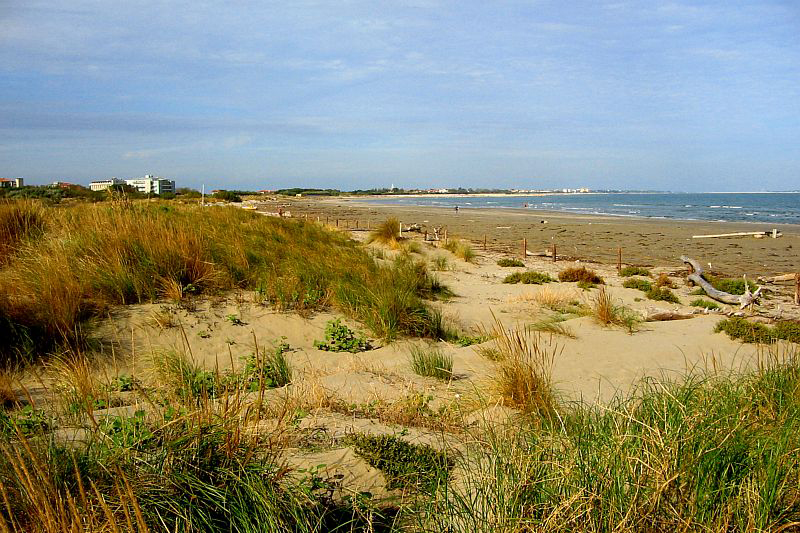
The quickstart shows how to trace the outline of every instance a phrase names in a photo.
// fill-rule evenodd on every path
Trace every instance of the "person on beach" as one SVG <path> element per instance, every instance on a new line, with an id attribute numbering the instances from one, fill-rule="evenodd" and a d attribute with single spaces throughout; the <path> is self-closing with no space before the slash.
<path id="1" fill-rule="evenodd" d="M 455 209 L 456 212 L 458 212 L 459 208 L 457 204 L 454 209 Z"/>

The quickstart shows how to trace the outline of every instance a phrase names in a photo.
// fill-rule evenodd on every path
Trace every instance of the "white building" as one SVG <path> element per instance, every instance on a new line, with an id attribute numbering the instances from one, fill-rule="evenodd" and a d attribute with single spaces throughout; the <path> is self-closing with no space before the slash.
<path id="1" fill-rule="evenodd" d="M 147 175 L 139 179 L 126 179 L 124 180 L 113 177 L 111 179 L 95 181 L 91 182 L 90 187 L 91 191 L 99 191 L 108 189 L 110 187 L 124 184 L 133 187 L 139 192 L 145 194 L 155 194 L 160 195 L 166 193 L 175 193 L 175 181 L 150 175 Z"/>
<path id="2" fill-rule="evenodd" d="M 105 190 L 113 186 L 121 185 L 126 184 L 124 180 L 113 177 L 111 179 L 94 181 L 90 182 L 90 190 L 95 191 L 100 191 Z"/>
<path id="3" fill-rule="evenodd" d="M 151 175 L 147 175 L 140 179 L 133 179 L 125 180 L 126 184 L 137 189 L 138 192 L 145 194 L 156 194 L 160 195 L 166 193 L 175 194 L 175 181 Z"/>

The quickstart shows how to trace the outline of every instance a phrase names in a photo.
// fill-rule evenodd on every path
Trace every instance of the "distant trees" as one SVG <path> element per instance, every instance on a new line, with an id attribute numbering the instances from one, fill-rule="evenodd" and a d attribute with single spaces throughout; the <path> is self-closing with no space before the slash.
<path id="1" fill-rule="evenodd" d="M 213 193 L 213 198 L 226 201 L 233 202 L 237 202 L 237 203 L 242 201 L 241 197 L 234 191 L 223 190 L 219 190 Z"/>

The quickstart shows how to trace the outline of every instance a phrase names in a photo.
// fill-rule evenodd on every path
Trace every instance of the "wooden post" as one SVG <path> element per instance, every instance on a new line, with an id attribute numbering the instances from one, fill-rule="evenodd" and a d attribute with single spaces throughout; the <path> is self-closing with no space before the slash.
<path id="1" fill-rule="evenodd" d="M 557 248 L 555 243 L 553 243 L 553 253 L 552 251 L 553 258 L 553 262 L 556 262 L 557 260 Z"/>
<path id="2" fill-rule="evenodd" d="M 424 235 L 424 242 L 427 242 L 428 240 L 428 232 L 429 231 L 425 230 Z"/>
<path id="3" fill-rule="evenodd" d="M 617 267 L 618 273 L 621 273 L 622 267 L 622 249 L 620 246 L 618 249 L 618 258 Z"/>
<path id="4" fill-rule="evenodd" d="M 483 250 L 486 251 L 487 242 L 487 238 L 486 234 L 484 234 L 483 243 Z"/>
<path id="5" fill-rule="evenodd" d="M 320 216 L 317 216 L 317 222 L 319 223 L 321 219 L 320 220 Z"/>
<path id="6" fill-rule="evenodd" d="M 523 238 L 522 243 L 522 255 L 523 259 L 526 259 L 527 257 L 527 239 L 525 238 Z"/>
<path id="7" fill-rule="evenodd" d="M 444 244 L 446 245 L 448 242 L 447 230 L 445 228 L 444 233 Z"/>
<path id="8" fill-rule="evenodd" d="M 355 229 L 358 229 L 359 225 L 358 220 L 357 218 L 355 221 Z"/>
<path id="9" fill-rule="evenodd" d="M 777 229 L 773 229 L 772 232 L 772 238 L 775 239 L 777 238 Z"/>
<path id="10" fill-rule="evenodd" d="M 336 222 L 336 226 L 338 229 L 339 225 L 339 220 L 337 217 Z"/>
<path id="11" fill-rule="evenodd" d="M 399 224 L 399 237 L 402 237 L 403 228 L 402 223 L 401 221 Z"/>
<path id="12" fill-rule="evenodd" d="M 329 225 L 329 216 L 326 216 L 326 226 Z"/>
<path id="13" fill-rule="evenodd" d="M 799 272 L 795 274 L 795 294 L 794 298 L 795 302 L 796 305 L 800 305 L 800 272 Z"/>
<path id="14" fill-rule="evenodd" d="M 368 218 L 367 223 L 367 230 L 371 229 L 370 228 L 370 221 Z"/>

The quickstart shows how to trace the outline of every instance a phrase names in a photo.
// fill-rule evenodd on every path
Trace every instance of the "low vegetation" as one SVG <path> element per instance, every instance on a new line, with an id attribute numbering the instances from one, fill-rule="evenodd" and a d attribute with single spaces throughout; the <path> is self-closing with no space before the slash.
<path id="1" fill-rule="evenodd" d="M 708 275 L 704 275 L 704 278 L 708 280 L 715 289 L 735 295 L 743 295 L 748 286 L 751 292 L 753 292 L 757 289 L 757 285 L 751 281 L 747 281 L 746 284 L 744 279 L 736 278 L 719 278 Z"/>
<path id="2" fill-rule="evenodd" d="M 781 321 L 777 322 L 771 327 L 765 324 L 755 322 L 751 322 L 743 318 L 737 317 L 733 317 L 720 321 L 715 328 L 715 332 L 724 332 L 733 339 L 738 339 L 748 343 L 762 343 L 766 344 L 781 340 L 796 343 L 800 343 L 800 322 L 794 321 Z"/>
<path id="3" fill-rule="evenodd" d="M 471 245 L 465 241 L 457 239 L 451 239 L 441 247 L 449 251 L 459 258 L 466 262 L 474 262 L 476 255 Z"/>
<path id="4" fill-rule="evenodd" d="M 639 276 L 650 277 L 651 275 L 650 271 L 644 267 L 632 266 L 627 266 L 620 270 L 620 275 L 624 277 Z"/>
<path id="5" fill-rule="evenodd" d="M 497 261 L 497 265 L 501 267 L 524 267 L 525 265 L 521 260 L 517 259 L 506 258 L 502 258 Z"/>
<path id="6" fill-rule="evenodd" d="M 310 222 L 264 216 L 233 208 L 207 208 L 155 203 L 83 204 L 70 207 L 39 209 L 27 203 L 2 206 L 4 258 L 0 262 L 0 336 L 7 341 L 0 344 L 0 361 L 29 360 L 65 346 L 80 350 L 88 340 L 94 318 L 104 315 L 114 305 L 156 301 L 163 298 L 183 300 L 236 288 L 253 290 L 256 300 L 279 309 L 308 313 L 332 306 L 367 325 L 378 337 L 393 338 L 399 335 L 438 336 L 430 310 L 423 299 L 444 289 L 415 263 L 406 261 L 391 265 L 378 265 L 363 248 L 343 235 Z M 35 238 L 36 246 L 17 244 Z"/>
<path id="7" fill-rule="evenodd" d="M 377 226 L 369 235 L 367 241 L 369 243 L 377 243 L 389 246 L 392 248 L 399 248 L 400 230 L 400 222 L 396 217 L 391 217 Z"/>
<path id="8" fill-rule="evenodd" d="M 651 290 L 653 285 L 650 281 L 638 278 L 631 278 L 623 281 L 623 287 L 627 288 L 636 289 L 641 290 L 639 291 L 647 292 Z"/>
<path id="9" fill-rule="evenodd" d="M 655 286 L 661 288 L 659 287 L 664 287 L 672 289 L 678 288 L 674 282 L 666 273 L 661 273 L 655 282 Z"/>
<path id="10" fill-rule="evenodd" d="M 710 310 L 717 310 L 721 307 L 716 302 L 699 298 L 691 301 L 690 305 L 694 307 L 698 307 Z"/>
<path id="11" fill-rule="evenodd" d="M 531 271 L 527 271 L 525 272 L 515 272 L 507 276 L 503 279 L 503 283 L 512 284 L 520 283 L 525 284 L 542 284 L 556 281 L 546 273 Z"/>
<path id="12" fill-rule="evenodd" d="M 645 294 L 648 299 L 658 301 L 664 301 L 672 303 L 680 303 L 679 299 L 670 289 L 665 286 L 659 287 L 655 286 L 648 290 Z"/>
<path id="13" fill-rule="evenodd" d="M 592 302 L 592 306 L 593 316 L 597 322 L 603 325 L 615 325 L 623 327 L 631 334 L 637 331 L 642 319 L 636 312 L 622 305 L 615 304 L 611 295 L 604 287 L 600 287 Z"/>
<path id="14" fill-rule="evenodd" d="M 445 381 L 452 379 L 453 359 L 451 355 L 446 354 L 439 349 L 433 348 L 421 348 L 414 345 L 410 352 L 412 370 L 418 375 L 426 377 L 431 377 Z"/>
<path id="15" fill-rule="evenodd" d="M 560 282 L 584 282 L 596 284 L 603 284 L 604 280 L 594 271 L 583 267 L 570 267 L 558 273 L 558 278 Z"/>
<path id="16" fill-rule="evenodd" d="M 363 334 L 357 334 L 347 326 L 341 323 L 341 318 L 327 322 L 325 330 L 325 337 L 324 341 L 316 340 L 313 345 L 318 349 L 325 351 L 358 353 L 371 349 L 371 345 Z"/>

